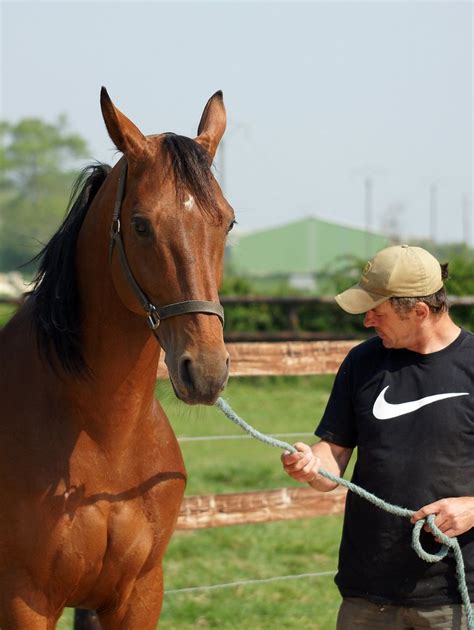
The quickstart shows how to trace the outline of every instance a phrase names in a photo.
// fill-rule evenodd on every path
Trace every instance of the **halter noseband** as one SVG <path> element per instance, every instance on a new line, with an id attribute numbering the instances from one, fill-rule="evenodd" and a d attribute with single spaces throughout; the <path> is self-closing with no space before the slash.
<path id="1" fill-rule="evenodd" d="M 205 313 L 217 315 L 224 325 L 224 311 L 222 305 L 216 302 L 193 300 L 184 301 L 160 307 L 153 304 L 140 287 L 134 277 L 128 263 L 122 239 L 120 217 L 121 208 L 124 197 L 127 168 L 127 164 L 125 160 L 120 174 L 112 220 L 110 235 L 110 260 L 115 245 L 117 249 L 121 266 L 126 278 L 147 315 L 147 322 L 153 332 L 158 328 L 162 319 L 189 313 Z"/>

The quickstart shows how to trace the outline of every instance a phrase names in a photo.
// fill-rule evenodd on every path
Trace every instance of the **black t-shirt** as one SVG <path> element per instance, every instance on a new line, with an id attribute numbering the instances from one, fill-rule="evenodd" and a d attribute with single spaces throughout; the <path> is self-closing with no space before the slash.
<path id="1" fill-rule="evenodd" d="M 357 458 L 352 481 L 389 502 L 414 510 L 442 498 L 474 495 L 474 335 L 462 329 L 457 339 L 442 351 L 424 355 L 406 350 L 386 350 L 377 336 L 353 348 L 341 365 L 324 415 L 315 433 L 321 438 L 341 446 L 357 449 Z M 347 500 L 336 582 L 342 595 L 363 597 L 374 602 L 410 606 L 435 606 L 460 602 L 454 561 L 451 552 L 445 559 L 433 564 L 421 560 L 411 548 L 412 527 L 410 520 L 389 514 L 350 492 Z M 474 528 L 458 537 L 462 549 L 471 601 L 474 601 Z M 440 548 L 430 533 L 422 532 L 421 541 L 425 550 L 433 552 Z"/>

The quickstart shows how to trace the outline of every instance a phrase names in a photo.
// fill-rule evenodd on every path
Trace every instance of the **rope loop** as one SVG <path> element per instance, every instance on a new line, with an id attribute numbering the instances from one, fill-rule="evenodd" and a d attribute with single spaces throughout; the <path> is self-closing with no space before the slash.
<path id="1" fill-rule="evenodd" d="M 445 536 L 434 524 L 435 515 L 429 515 L 426 519 L 422 519 L 416 522 L 413 528 L 412 535 L 412 547 L 420 558 L 427 562 L 434 563 L 439 561 L 445 557 L 449 551 L 449 547 L 454 547 L 453 540 Z M 429 553 L 422 547 L 420 539 L 421 531 L 425 524 L 428 524 L 440 539 L 439 533 L 448 542 L 444 542 L 438 551 L 434 554 Z"/>

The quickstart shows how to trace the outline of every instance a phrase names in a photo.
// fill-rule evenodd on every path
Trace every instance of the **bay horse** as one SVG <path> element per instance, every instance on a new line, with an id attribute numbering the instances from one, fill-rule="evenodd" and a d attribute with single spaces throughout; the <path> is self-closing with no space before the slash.
<path id="1" fill-rule="evenodd" d="M 163 348 L 171 382 L 177 397 L 188 404 L 213 404 L 227 382 L 229 362 L 223 339 L 223 313 L 218 297 L 226 236 L 234 222 L 234 214 L 212 174 L 211 164 L 227 122 L 221 91 L 212 96 L 204 109 L 195 140 L 170 133 L 146 136 L 114 105 L 103 87 L 100 104 L 107 131 L 122 157 L 113 169 L 98 163 L 84 173 L 63 223 L 39 255 L 39 273 L 22 307 L 0 333 L 0 497 L 0 626 L 2 630 L 53 630 L 65 606 L 96 610 L 102 629 L 148 630 L 157 627 L 163 596 L 162 558 L 177 519 L 186 481 L 185 467 L 175 435 L 154 393 L 159 351 Z"/>

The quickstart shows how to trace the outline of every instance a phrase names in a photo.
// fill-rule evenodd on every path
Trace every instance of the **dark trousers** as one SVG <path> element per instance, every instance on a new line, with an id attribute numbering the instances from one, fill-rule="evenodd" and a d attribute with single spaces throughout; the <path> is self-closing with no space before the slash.
<path id="1" fill-rule="evenodd" d="M 344 598 L 338 613 L 336 630 L 351 630 L 355 629 L 366 630 L 424 630 L 428 629 L 445 630 L 466 630 L 467 626 L 464 611 L 462 605 L 452 605 L 424 608 L 417 608 L 387 605 L 378 605 L 361 598 Z"/>

